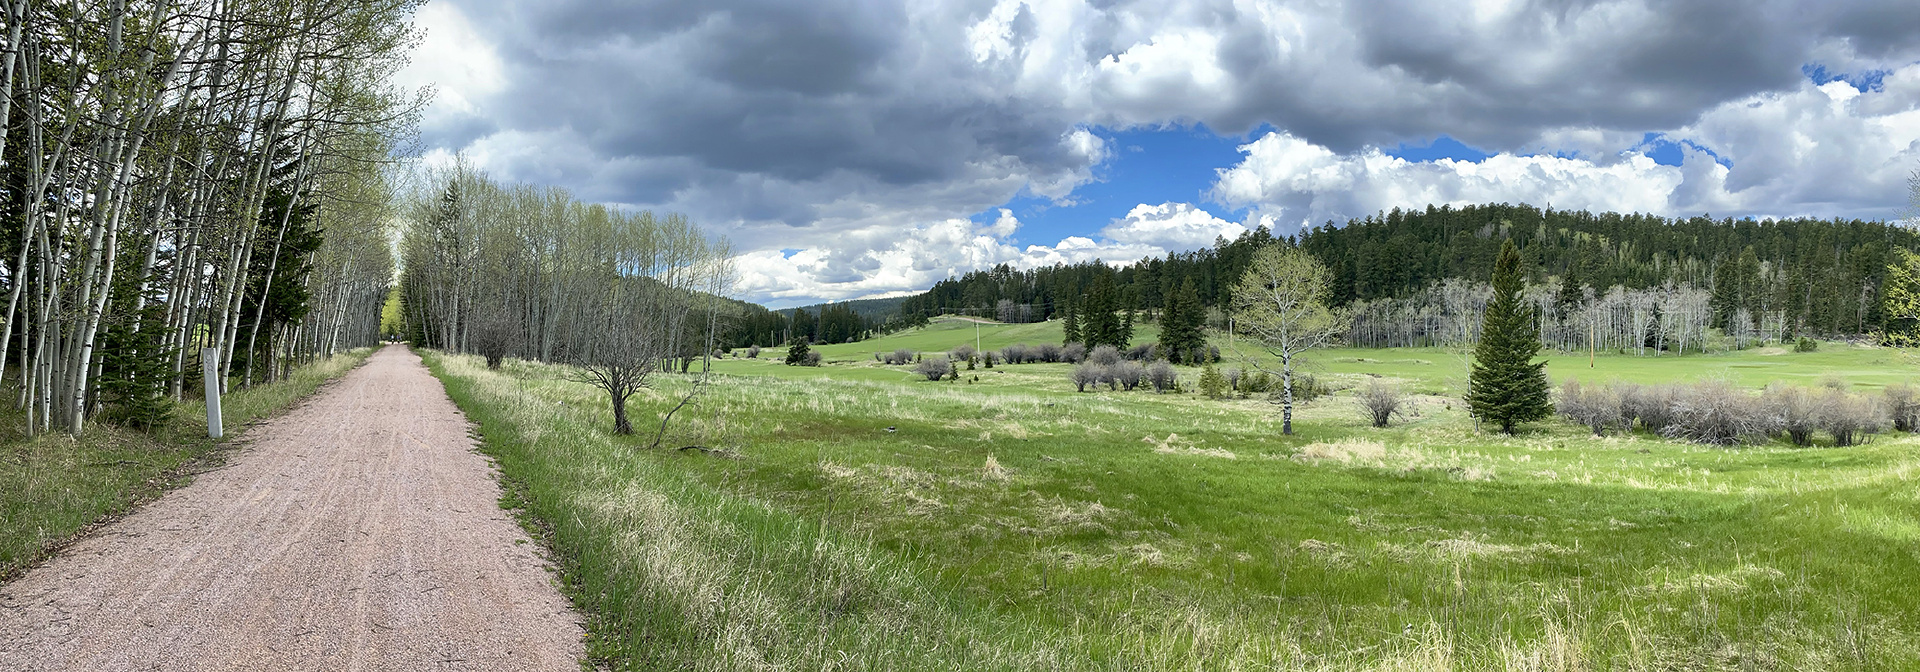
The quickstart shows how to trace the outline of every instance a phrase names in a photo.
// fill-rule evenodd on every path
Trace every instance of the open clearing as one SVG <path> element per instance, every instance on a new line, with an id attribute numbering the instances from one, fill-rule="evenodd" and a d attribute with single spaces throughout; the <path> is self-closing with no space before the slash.
<path id="1" fill-rule="evenodd" d="M 1062 364 L 962 370 L 962 382 L 930 382 L 870 358 L 909 339 L 928 349 L 974 341 L 971 324 L 819 349 L 840 363 L 814 369 L 730 358 L 702 401 L 669 436 L 665 446 L 702 445 L 712 451 L 646 450 L 652 427 L 637 413 L 645 438 L 610 437 L 604 402 L 562 368 L 515 361 L 491 373 L 471 357 L 428 356 L 458 402 L 478 421 L 531 516 L 548 523 L 575 599 L 589 617 L 591 658 L 616 669 L 1510 669 L 1920 670 L 1920 441 L 1887 434 L 1864 446 L 1797 449 L 1782 443 L 1723 450 L 1638 435 L 1598 438 L 1556 419 L 1511 438 L 1477 433 L 1453 396 L 1460 367 L 1442 350 L 1332 350 L 1314 354 L 1316 375 L 1338 386 L 1375 373 L 1423 395 L 1415 418 L 1385 430 L 1369 428 L 1344 394 L 1307 405 L 1296 437 L 1280 436 L 1276 408 L 1260 399 L 1224 401 L 1147 392 L 1073 393 Z M 1589 380 L 1659 381 L 1721 376 L 1751 387 L 1776 379 L 1874 389 L 1915 372 L 1903 352 L 1830 343 L 1814 354 L 1753 350 L 1723 355 L 1655 358 L 1601 357 Z M 688 380 L 665 376 L 640 409 L 665 408 Z M 1585 356 L 1553 358 L 1554 377 L 1587 371 Z"/>
<path id="2" fill-rule="evenodd" d="M 394 345 L 293 411 L 247 434 L 250 445 L 227 465 L 66 549 L 59 557 L 0 588 L 0 670 L 576 670 L 581 631 L 515 523 L 496 504 L 500 492 L 485 458 L 472 452 L 465 420 L 406 349 Z"/>

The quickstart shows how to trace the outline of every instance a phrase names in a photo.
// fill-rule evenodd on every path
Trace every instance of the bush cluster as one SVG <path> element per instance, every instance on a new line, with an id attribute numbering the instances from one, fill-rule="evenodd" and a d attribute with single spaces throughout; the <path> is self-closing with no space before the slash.
<path id="1" fill-rule="evenodd" d="M 1712 445 L 1731 446 L 1782 437 L 1801 447 L 1813 445 L 1816 432 L 1825 432 L 1837 446 L 1852 446 L 1881 431 L 1901 412 L 1914 413 L 1914 392 L 1905 386 L 1892 386 L 1878 399 L 1832 387 L 1813 388 L 1775 384 L 1757 396 L 1723 381 L 1712 380 L 1686 384 L 1655 385 L 1585 386 L 1573 380 L 1562 385 L 1555 405 L 1560 415 L 1591 429 L 1597 435 L 1637 428 L 1669 438 Z"/>
<path id="2" fill-rule="evenodd" d="M 1104 364 L 1089 360 L 1074 367 L 1069 373 L 1069 380 L 1075 384 L 1077 391 L 1085 392 L 1090 385 L 1095 389 L 1104 384 L 1111 390 L 1135 390 L 1148 378 L 1147 368 L 1134 361 L 1117 360 Z"/>
<path id="3" fill-rule="evenodd" d="M 889 353 L 876 353 L 876 357 L 883 363 L 887 365 L 905 365 L 914 362 L 914 353 L 907 349 L 901 348 Z"/>
<path id="4" fill-rule="evenodd" d="M 914 372 L 924 376 L 930 381 L 938 381 L 954 372 L 954 368 L 948 359 L 944 357 L 937 356 L 922 359 L 914 367 Z"/>

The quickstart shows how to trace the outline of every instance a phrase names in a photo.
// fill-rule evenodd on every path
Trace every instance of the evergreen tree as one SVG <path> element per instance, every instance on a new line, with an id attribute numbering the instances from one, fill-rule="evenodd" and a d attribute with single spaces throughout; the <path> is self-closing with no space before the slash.
<path id="1" fill-rule="evenodd" d="M 1117 348 L 1126 348 L 1128 340 L 1122 332 L 1119 318 L 1115 311 L 1115 290 L 1111 278 L 1102 274 L 1095 279 L 1085 298 L 1080 304 L 1079 316 L 1080 324 L 1080 339 L 1089 349 L 1102 345 L 1111 345 Z"/>
<path id="2" fill-rule="evenodd" d="M 1204 365 L 1198 384 L 1199 388 L 1203 395 L 1210 399 L 1218 400 L 1226 397 L 1228 385 L 1226 379 L 1211 363 Z"/>
<path id="3" fill-rule="evenodd" d="M 1728 331 L 1731 319 L 1740 306 L 1741 287 L 1737 275 L 1736 260 L 1730 256 L 1722 261 L 1717 267 L 1713 276 L 1713 286 L 1710 301 L 1710 309 L 1712 313 L 1712 326 Z"/>
<path id="4" fill-rule="evenodd" d="M 1205 317 L 1205 308 L 1200 302 L 1192 280 L 1188 279 L 1175 291 L 1168 296 L 1161 322 L 1162 329 L 1159 343 L 1162 350 L 1170 360 L 1177 362 L 1188 361 L 1194 352 L 1205 345 L 1204 333 L 1201 328 Z"/>
<path id="5" fill-rule="evenodd" d="M 1486 310 L 1480 343 L 1476 346 L 1467 401 L 1474 414 L 1484 420 L 1498 424 L 1503 432 L 1511 434 L 1518 423 L 1535 421 L 1549 417 L 1552 411 L 1544 363 L 1532 361 L 1542 348 L 1534 322 L 1534 311 L 1520 295 L 1525 276 L 1518 249 L 1509 238 L 1500 250 L 1492 277 L 1493 299 Z"/>
<path id="6" fill-rule="evenodd" d="M 797 337 L 792 342 L 790 346 L 784 363 L 788 365 L 802 365 L 806 363 L 810 348 L 808 340 L 803 337 Z"/>
<path id="7" fill-rule="evenodd" d="M 1063 308 L 1063 329 L 1064 333 L 1063 344 L 1069 344 L 1081 341 L 1081 331 L 1073 304 L 1069 300 Z"/>
<path id="8" fill-rule="evenodd" d="M 1556 302 L 1562 318 L 1572 315 L 1580 306 L 1584 299 L 1581 282 L 1578 277 L 1577 263 L 1568 263 L 1567 273 L 1563 276 Z"/>

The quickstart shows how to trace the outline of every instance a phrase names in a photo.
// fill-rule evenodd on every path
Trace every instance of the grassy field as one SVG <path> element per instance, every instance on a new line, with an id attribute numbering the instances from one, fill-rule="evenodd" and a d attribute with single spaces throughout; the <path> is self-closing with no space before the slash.
<path id="1" fill-rule="evenodd" d="M 814 369 L 728 359 L 700 404 L 677 423 L 666 444 L 711 450 L 646 450 L 649 438 L 611 437 L 604 402 L 564 368 L 515 361 L 492 373 L 472 358 L 432 354 L 427 359 L 476 422 L 513 488 L 509 500 L 557 553 L 572 596 L 590 617 L 591 653 L 610 669 L 1405 670 L 1920 670 L 1920 441 L 1888 435 L 1862 447 L 1797 449 L 1783 443 L 1724 450 L 1637 436 L 1599 438 L 1555 420 L 1513 437 L 1477 433 L 1455 400 L 1460 362 L 1444 350 L 1331 350 L 1313 355 L 1310 369 L 1336 386 L 1375 373 L 1423 393 L 1415 417 L 1386 430 L 1368 427 L 1345 394 L 1303 408 L 1297 436 L 1280 436 L 1276 408 L 1262 400 L 1209 401 L 1193 394 L 1073 393 L 1061 364 L 963 370 L 963 382 L 928 383 L 870 356 L 897 347 L 933 350 L 973 341 L 972 325 L 939 325 L 871 342 L 820 348 L 834 364 Z M 1830 343 L 1814 354 L 1766 350 L 1670 358 L 1554 357 L 1554 376 L 1660 382 L 1717 375 L 1752 388 L 1773 381 L 1834 382 L 1868 390 L 1917 372 L 1906 353 Z M 639 401 L 638 425 L 689 385 L 688 378 L 665 377 Z M 985 346 L 1041 341 L 1047 325 L 1000 326 Z"/>
<path id="2" fill-rule="evenodd" d="M 23 414 L 11 409 L 0 415 L 0 436 L 10 437 L 0 444 L 0 581 L 14 577 L 87 527 L 125 512 L 140 503 L 190 481 L 192 472 L 218 457 L 218 447 L 206 437 L 205 403 L 195 400 L 177 406 L 171 422 L 148 433 L 95 422 L 79 440 L 59 432 L 23 439 Z M 286 381 L 236 391 L 223 399 L 223 419 L 231 436 L 252 422 L 282 410 L 365 360 L 372 350 L 360 349 L 300 368 Z"/>

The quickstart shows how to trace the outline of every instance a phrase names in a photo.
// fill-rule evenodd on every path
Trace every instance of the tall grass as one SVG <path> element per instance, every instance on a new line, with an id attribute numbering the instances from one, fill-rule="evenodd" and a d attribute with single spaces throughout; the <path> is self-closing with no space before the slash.
<path id="1" fill-rule="evenodd" d="M 0 415 L 0 436 L 8 437 L 0 446 L 0 580 L 11 578 L 42 559 L 89 525 L 122 513 L 173 488 L 189 483 L 193 473 L 218 457 L 218 447 L 206 437 L 205 402 L 196 399 L 177 405 L 170 422 L 147 433 L 103 423 L 92 423 L 78 440 L 60 432 L 25 438 L 23 414 L 10 408 Z M 234 391 L 223 399 L 223 418 L 231 436 L 250 423 L 286 408 L 364 361 L 373 351 L 362 348 L 297 368 L 288 380 Z"/>
<path id="2" fill-rule="evenodd" d="M 1346 392 L 1301 408 L 1298 437 L 1282 437 L 1265 401 L 1210 401 L 1192 393 L 1074 392 L 1063 363 L 999 367 L 976 383 L 931 385 L 894 370 L 887 379 L 838 379 L 831 364 L 824 377 L 721 376 L 670 443 L 708 449 L 652 451 L 604 432 L 601 400 L 560 368 L 513 362 L 496 374 L 473 358 L 429 355 L 429 362 L 475 421 L 512 487 L 510 501 L 556 553 L 570 594 L 589 617 L 595 663 L 616 669 L 1407 670 L 1917 669 L 1920 661 L 1920 528 L 1912 438 L 1806 451 L 1780 443 L 1728 449 L 1669 442 L 1638 432 L 1595 438 L 1589 428 L 1555 422 L 1518 437 L 1476 435 L 1457 403 L 1425 397 L 1420 415 L 1388 428 L 1372 428 Z M 664 405 L 687 381 L 669 375 L 635 413 Z"/>

